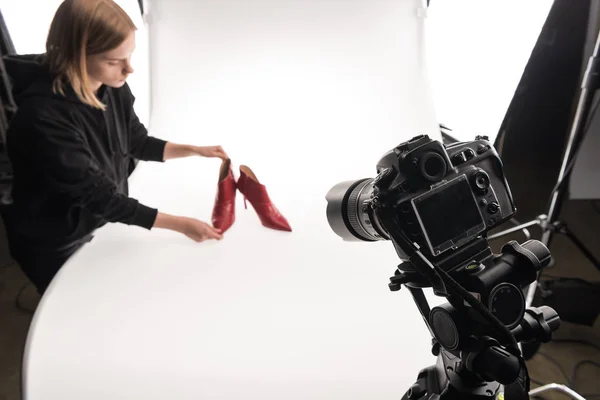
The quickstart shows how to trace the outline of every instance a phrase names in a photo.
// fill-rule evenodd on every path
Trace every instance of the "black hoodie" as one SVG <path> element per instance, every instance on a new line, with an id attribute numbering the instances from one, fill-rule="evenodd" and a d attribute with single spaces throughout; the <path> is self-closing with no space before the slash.
<path id="1" fill-rule="evenodd" d="M 70 86 L 65 89 L 65 96 L 53 93 L 51 77 L 41 55 L 5 56 L 6 69 L 11 78 L 18 111 L 10 122 L 7 138 L 7 149 L 14 175 L 12 192 L 13 203 L 1 210 L 10 236 L 14 241 L 29 247 L 59 247 L 85 237 L 108 222 L 119 222 L 151 229 L 158 211 L 141 204 L 135 199 L 128 197 L 128 179 L 135 159 L 162 162 L 166 142 L 150 136 L 134 112 L 134 98 L 127 84 L 117 89 L 102 85 L 97 96 L 107 107 L 106 112 L 87 105 L 80 101 Z"/>

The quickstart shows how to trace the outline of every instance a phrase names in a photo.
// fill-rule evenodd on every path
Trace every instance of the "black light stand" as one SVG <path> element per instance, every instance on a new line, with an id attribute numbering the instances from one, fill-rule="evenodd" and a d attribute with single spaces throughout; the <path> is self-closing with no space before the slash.
<path id="1" fill-rule="evenodd" d="M 559 220 L 560 213 L 564 202 L 567 197 L 568 184 L 578 152 L 579 147 L 582 142 L 587 130 L 594 93 L 599 88 L 600 78 L 600 61 L 598 57 L 600 48 L 600 31 L 596 39 L 592 54 L 588 60 L 587 66 L 582 78 L 581 89 L 575 114 L 573 120 L 556 183 L 550 195 L 547 212 L 538 216 L 533 220 L 488 236 L 488 240 L 495 239 L 517 231 L 522 231 L 528 239 L 530 237 L 527 228 L 537 225 L 542 229 L 541 242 L 549 248 L 554 234 L 562 234 L 571 240 L 574 244 L 596 268 L 600 270 L 600 262 L 578 237 L 569 229 L 565 223 Z M 559 391 L 574 399 L 585 400 L 583 397 L 565 385 L 551 383 L 529 391 L 529 396 L 535 396 L 548 391 Z M 537 279 L 528 287 L 526 297 L 526 307 L 531 308 L 542 271 L 538 271 Z"/>
<path id="2" fill-rule="evenodd" d="M 595 90 L 599 88 L 600 76 L 600 61 L 599 57 L 600 41 L 600 33 L 599 31 L 592 54 L 588 61 L 587 67 L 582 79 L 581 89 L 577 106 L 561 165 L 556 184 L 551 193 L 547 213 L 539 215 L 536 219 L 488 236 L 488 240 L 494 239 L 537 225 L 542 229 L 541 242 L 549 248 L 554 233 L 562 234 L 569 238 L 594 266 L 600 270 L 600 262 L 576 235 L 568 229 L 567 225 L 558 219 L 563 204 L 565 199 L 568 186 L 568 181 L 574 165 L 580 143 L 585 135 L 590 112 L 590 108 Z M 528 288 L 526 300 L 527 308 L 532 304 L 537 286 L 537 279 Z"/>
<path id="3" fill-rule="evenodd" d="M 16 104 L 12 92 L 12 84 L 4 65 L 3 56 L 11 55 L 16 53 L 15 47 L 13 43 L 4 18 L 0 10 L 0 205 L 9 204 L 12 202 L 12 185 L 13 173 L 6 149 L 6 133 L 8 129 L 9 122 L 16 111 Z"/>

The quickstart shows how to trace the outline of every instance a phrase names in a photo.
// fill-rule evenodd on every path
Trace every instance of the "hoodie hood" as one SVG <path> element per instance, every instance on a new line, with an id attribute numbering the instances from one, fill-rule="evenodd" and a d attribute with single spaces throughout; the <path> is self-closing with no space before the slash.
<path id="1" fill-rule="evenodd" d="M 12 91 L 17 107 L 26 98 L 32 96 L 41 96 L 50 97 L 66 101 L 81 103 L 80 101 L 70 86 L 64 88 L 66 96 L 53 93 L 52 86 L 52 77 L 45 62 L 45 54 L 29 54 L 25 55 L 8 55 L 3 57 L 4 64 L 12 86 Z"/>

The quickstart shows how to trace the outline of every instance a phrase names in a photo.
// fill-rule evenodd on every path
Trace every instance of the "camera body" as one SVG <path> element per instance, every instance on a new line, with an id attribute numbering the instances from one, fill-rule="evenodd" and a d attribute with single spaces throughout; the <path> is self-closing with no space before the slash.
<path id="1" fill-rule="evenodd" d="M 410 250 L 401 243 L 416 243 L 422 252 L 431 262 L 442 265 L 458 267 L 457 253 L 491 229 L 511 218 L 516 211 L 512 195 L 503 171 L 501 159 L 487 138 L 477 136 L 476 140 L 444 146 L 441 142 L 430 139 L 427 135 L 419 135 L 401 144 L 384 154 L 376 165 L 377 177 L 343 182 L 332 187 L 326 197 L 328 201 L 327 214 L 331 229 L 346 241 L 365 241 L 392 240 L 401 260 L 406 261 L 410 259 Z"/>
<path id="2" fill-rule="evenodd" d="M 400 231 L 407 240 L 418 244 L 424 254 L 430 258 L 436 259 L 463 246 L 477 237 L 512 217 L 516 211 L 512 196 L 502 168 L 502 163 L 497 153 L 487 140 L 477 137 L 475 141 L 462 143 L 447 147 L 425 135 L 421 135 L 401 144 L 383 156 L 377 164 L 378 176 L 374 179 L 371 207 L 383 204 L 390 205 L 395 209 L 394 216 L 386 225 L 394 224 L 394 232 Z M 406 255 L 400 254 L 401 259 L 407 259 Z"/>

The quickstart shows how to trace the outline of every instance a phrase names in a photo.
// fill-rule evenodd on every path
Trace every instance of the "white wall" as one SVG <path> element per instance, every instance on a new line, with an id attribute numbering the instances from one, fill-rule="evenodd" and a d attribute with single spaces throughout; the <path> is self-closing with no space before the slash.
<path id="1" fill-rule="evenodd" d="M 63 0 L 0 0 L 0 8 L 14 43 L 17 53 L 21 54 L 44 53 L 46 37 L 55 12 Z M 150 115 L 149 104 L 150 91 L 149 78 L 149 66 L 148 62 L 149 54 L 147 31 L 147 27 L 142 19 L 137 0 L 115 0 L 129 15 L 138 29 L 136 36 L 136 50 L 132 58 L 132 62 L 135 72 L 128 80 L 136 97 L 136 112 L 143 123 L 148 124 Z"/>

